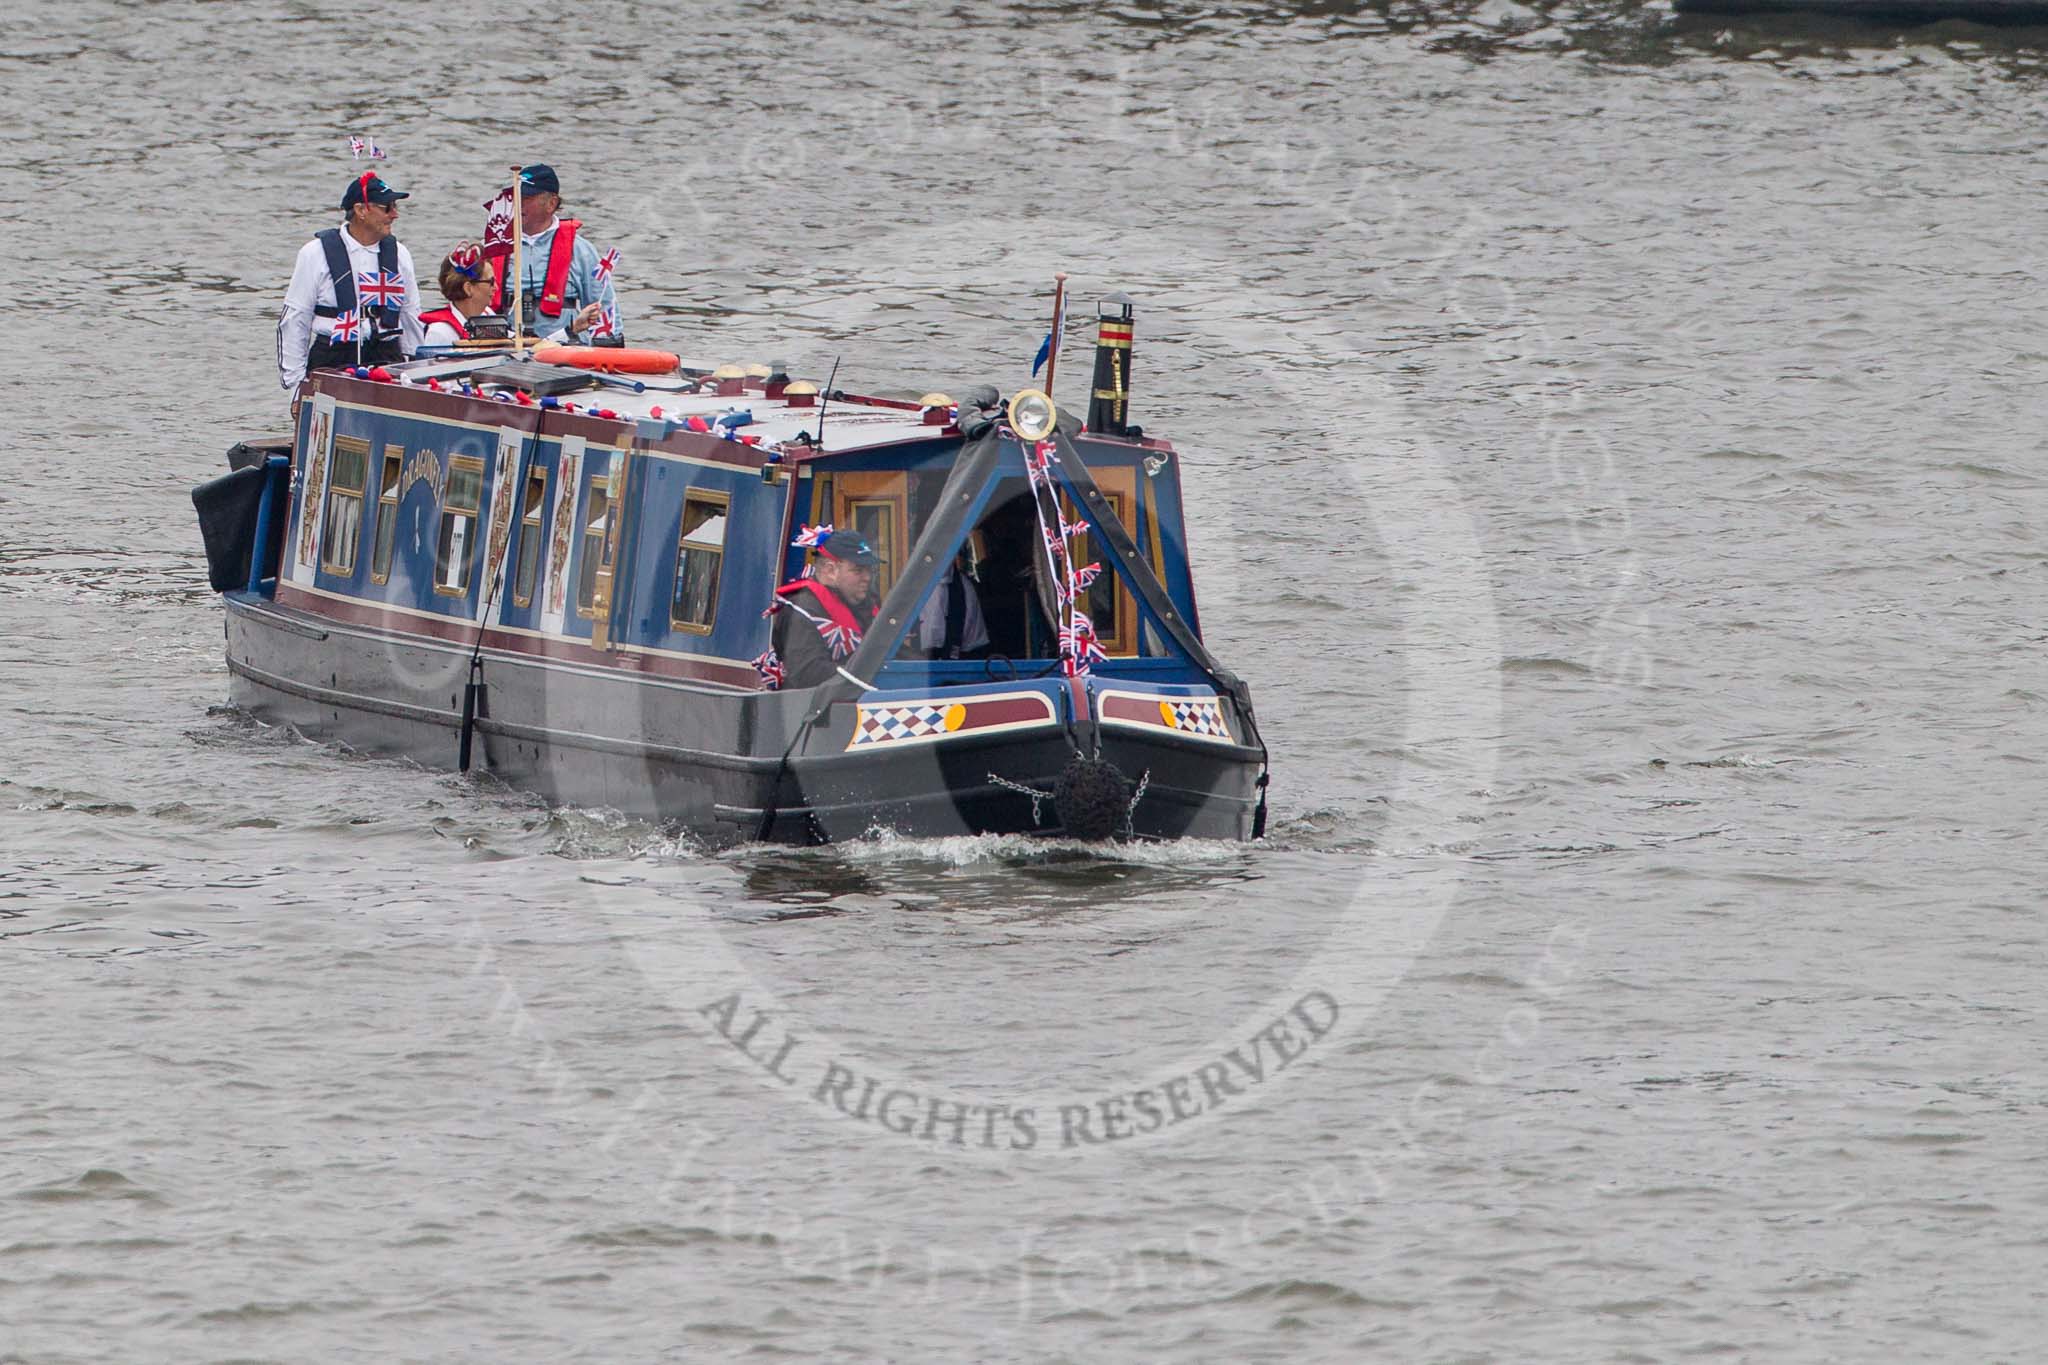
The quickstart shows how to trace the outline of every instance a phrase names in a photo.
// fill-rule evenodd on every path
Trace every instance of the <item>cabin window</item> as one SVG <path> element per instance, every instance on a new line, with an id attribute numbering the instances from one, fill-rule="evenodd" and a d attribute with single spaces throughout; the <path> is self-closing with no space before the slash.
<path id="1" fill-rule="evenodd" d="M 600 471 L 592 475 L 588 485 L 583 529 L 577 591 L 577 615 L 593 619 L 596 579 L 605 550 L 610 513 L 607 472 Z"/>
<path id="2" fill-rule="evenodd" d="M 345 576 L 354 574 L 357 559 L 370 446 L 368 442 L 357 438 L 336 437 L 332 473 L 327 490 L 322 538 L 322 567 L 325 572 Z"/>
<path id="3" fill-rule="evenodd" d="M 401 445 L 387 445 L 383 454 L 375 521 L 371 574 L 372 582 L 380 584 L 388 581 L 394 544 L 404 452 Z"/>
<path id="4" fill-rule="evenodd" d="M 1067 545 L 1071 563 L 1077 571 L 1091 563 L 1100 564 L 1101 572 L 1086 591 L 1084 604 L 1093 622 L 1104 653 L 1113 656 L 1130 656 L 1139 652 L 1134 628 L 1137 617 L 1133 596 L 1112 568 L 1112 562 L 1100 537 L 1084 522 L 1068 496 L 1061 494 L 1061 512 L 1070 523 L 1085 528 Z M 1122 490 L 1105 489 L 1103 494 L 1118 522 L 1128 531 L 1134 526 L 1130 515 L 1131 497 Z M 1146 556 L 1157 573 L 1157 555 Z M 1113 471 L 1102 471 L 1097 482 L 1107 482 L 1101 476 Z"/>
<path id="5" fill-rule="evenodd" d="M 543 541 L 542 526 L 548 475 L 545 468 L 531 468 L 522 500 L 518 555 L 515 571 L 514 604 L 520 607 L 530 606 L 534 594 Z"/>
<path id="6" fill-rule="evenodd" d="M 903 470 L 843 471 L 834 476 L 820 478 L 811 521 L 812 525 L 830 524 L 838 528 L 855 530 L 869 540 L 880 560 L 875 591 L 885 596 L 899 569 L 899 552 L 907 544 L 899 529 L 906 525 L 908 474 Z"/>
<path id="7" fill-rule="evenodd" d="M 478 539 L 476 532 L 483 479 L 483 461 L 472 457 L 452 457 L 449 462 L 436 550 L 435 588 L 437 593 L 460 596 L 467 593 Z"/>
<path id="8" fill-rule="evenodd" d="M 692 490 L 686 494 L 680 526 L 679 546 L 671 607 L 672 627 L 691 633 L 708 634 L 715 619 L 728 521 L 729 495 Z"/>
<path id="9" fill-rule="evenodd" d="M 887 593 L 894 580 L 896 568 L 895 547 L 896 505 L 892 499 L 856 499 L 849 503 L 850 520 L 853 528 L 873 547 L 880 561 L 874 592 L 878 599 Z"/>

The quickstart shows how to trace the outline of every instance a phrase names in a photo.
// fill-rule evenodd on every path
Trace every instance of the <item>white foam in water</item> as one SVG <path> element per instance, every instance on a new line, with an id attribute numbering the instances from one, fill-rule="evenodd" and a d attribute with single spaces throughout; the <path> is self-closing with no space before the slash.
<path id="1" fill-rule="evenodd" d="M 1088 860 L 1148 866 L 1220 865 L 1244 856 L 1245 844 L 1211 840 L 1096 842 L 1018 834 L 991 834 L 932 837 L 908 837 L 893 830 L 873 829 L 857 840 L 830 845 L 829 854 L 847 862 L 868 864 L 915 862 L 938 863 L 958 868 L 1031 862 Z"/>

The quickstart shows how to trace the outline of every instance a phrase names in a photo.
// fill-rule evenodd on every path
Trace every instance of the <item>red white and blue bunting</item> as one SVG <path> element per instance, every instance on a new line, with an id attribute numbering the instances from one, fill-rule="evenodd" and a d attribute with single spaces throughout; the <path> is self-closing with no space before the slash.
<path id="1" fill-rule="evenodd" d="M 1051 467 L 1059 461 L 1056 444 L 1050 439 L 1035 443 L 1027 452 L 1025 462 L 1033 493 L 1049 575 L 1061 607 L 1057 636 L 1063 674 L 1070 677 L 1089 674 L 1095 663 L 1107 660 L 1092 619 L 1084 605 L 1083 591 L 1101 574 L 1100 564 L 1094 562 L 1076 570 L 1069 552 L 1069 542 L 1085 533 L 1086 527 L 1067 522 L 1060 511 L 1057 481 Z"/>

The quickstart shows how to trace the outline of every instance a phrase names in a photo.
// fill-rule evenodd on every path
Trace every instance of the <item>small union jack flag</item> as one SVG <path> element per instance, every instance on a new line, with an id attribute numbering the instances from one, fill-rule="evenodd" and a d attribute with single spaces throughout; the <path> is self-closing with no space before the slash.
<path id="1" fill-rule="evenodd" d="M 386 153 L 373 142 L 353 134 L 349 139 L 353 159 L 360 159 L 366 156 L 372 160 L 386 159 Z"/>
<path id="2" fill-rule="evenodd" d="M 591 328 L 592 337 L 615 335 L 618 329 L 618 319 L 615 309 L 604 309 L 601 313 L 599 319 Z"/>
<path id="3" fill-rule="evenodd" d="M 786 670 L 776 651 L 771 648 L 751 661 L 752 665 L 762 678 L 764 690 L 780 690 L 786 679 Z"/>
<path id="4" fill-rule="evenodd" d="M 829 523 L 814 527 L 801 526 L 798 534 L 791 543 L 793 548 L 814 548 L 833 533 L 834 527 Z"/>
<path id="5" fill-rule="evenodd" d="M 858 628 L 843 626 L 835 622 L 828 622 L 818 628 L 820 633 L 833 657 L 838 660 L 848 657 L 858 649 L 861 643 L 862 635 Z"/>
<path id="6" fill-rule="evenodd" d="M 356 341 L 361 328 L 360 314 L 354 310 L 347 310 L 337 314 L 333 320 L 332 341 Z"/>
<path id="7" fill-rule="evenodd" d="M 1059 647 L 1068 675 L 1088 672 L 1092 663 L 1105 660 L 1107 656 L 1100 645 L 1091 622 L 1087 617 L 1078 617 L 1071 626 L 1063 627 L 1059 633 Z"/>
<path id="8" fill-rule="evenodd" d="M 1074 572 L 1074 585 L 1080 589 L 1087 589 L 1098 578 L 1101 572 L 1100 563 L 1093 562 Z"/>
<path id="9" fill-rule="evenodd" d="M 405 296 L 404 282 L 398 271 L 379 271 L 373 272 L 359 272 L 356 280 L 358 296 L 368 305 L 374 308 L 388 308 L 402 304 Z"/>
<path id="10" fill-rule="evenodd" d="M 620 259 L 620 252 L 616 248 L 606 251 L 598 260 L 595 268 L 596 278 L 601 282 L 610 279 Z"/>

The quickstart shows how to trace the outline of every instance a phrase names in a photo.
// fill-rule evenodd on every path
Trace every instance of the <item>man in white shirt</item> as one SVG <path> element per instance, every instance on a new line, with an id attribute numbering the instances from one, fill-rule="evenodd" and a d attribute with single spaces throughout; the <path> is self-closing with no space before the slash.
<path id="1" fill-rule="evenodd" d="M 342 200 L 345 225 L 320 232 L 298 252 L 276 337 L 281 387 L 295 391 L 309 368 L 396 363 L 419 348 L 423 331 L 414 266 L 410 253 L 393 235 L 399 200 L 410 196 L 389 186 L 373 172 L 351 179 Z"/>

